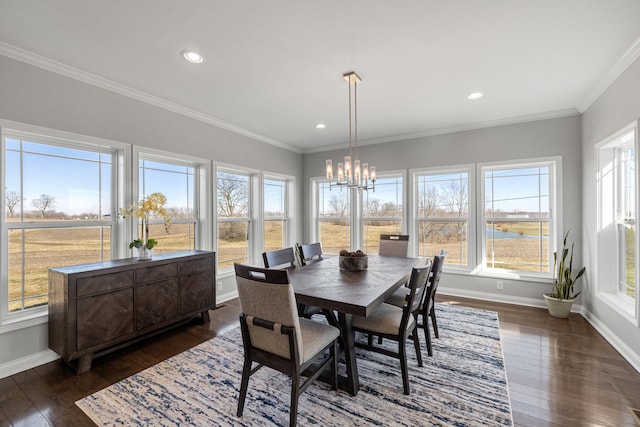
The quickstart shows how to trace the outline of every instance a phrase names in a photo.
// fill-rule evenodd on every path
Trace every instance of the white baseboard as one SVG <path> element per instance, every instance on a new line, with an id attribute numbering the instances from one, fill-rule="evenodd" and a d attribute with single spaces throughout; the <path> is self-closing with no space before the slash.
<path id="1" fill-rule="evenodd" d="M 583 308 L 581 312 L 582 316 L 613 346 L 640 374 L 640 356 L 633 351 L 614 333 L 587 309 Z"/>
<path id="2" fill-rule="evenodd" d="M 0 364 L 0 379 L 10 376 L 15 374 L 59 359 L 59 356 L 54 352 L 50 350 L 46 350 L 41 352 L 20 358 L 6 363 Z"/>
<path id="3" fill-rule="evenodd" d="M 238 293 L 237 290 L 235 290 L 222 294 L 217 294 L 216 297 L 216 304 L 220 304 L 230 300 L 238 297 Z"/>

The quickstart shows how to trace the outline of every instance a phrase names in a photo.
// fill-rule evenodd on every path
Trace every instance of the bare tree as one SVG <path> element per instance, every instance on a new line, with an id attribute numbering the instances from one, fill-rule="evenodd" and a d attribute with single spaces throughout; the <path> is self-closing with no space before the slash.
<path id="1" fill-rule="evenodd" d="M 248 182 L 241 176 L 230 174 L 222 173 L 218 175 L 217 184 L 217 206 L 218 216 L 222 218 L 235 218 L 248 216 Z M 220 238 L 224 240 L 236 241 L 243 240 L 247 238 L 245 227 L 241 224 L 234 222 L 229 222 L 219 226 L 220 234 Z"/>
<path id="2" fill-rule="evenodd" d="M 8 191 L 5 195 L 5 202 L 9 215 L 9 217 L 13 217 L 14 213 L 15 213 L 15 209 L 19 202 L 20 202 L 21 198 L 19 193 L 15 191 Z"/>
<path id="3" fill-rule="evenodd" d="M 346 194 L 340 191 L 332 194 L 328 202 L 329 207 L 334 214 L 338 217 L 345 217 L 347 212 L 348 204 Z"/>
<path id="4" fill-rule="evenodd" d="M 449 215 L 455 218 L 464 218 L 468 216 L 468 190 L 466 181 L 455 180 L 450 182 L 448 186 L 444 187 L 442 197 L 443 203 Z M 454 223 L 454 231 L 457 235 L 455 239 L 459 240 L 463 239 L 467 229 L 466 226 L 466 221 L 459 221 Z"/>
<path id="5" fill-rule="evenodd" d="M 436 187 L 429 186 L 420 191 L 418 203 L 418 217 L 421 219 L 427 219 L 437 217 L 440 210 L 441 196 Z M 419 229 L 419 234 L 421 239 L 421 243 L 428 243 L 433 237 L 442 232 L 444 228 L 444 224 L 431 221 L 421 220 L 423 221 L 418 221 Z"/>
<path id="6" fill-rule="evenodd" d="M 381 204 L 381 200 L 377 198 L 369 198 L 368 196 L 366 204 L 366 213 L 367 215 L 372 216 L 380 213 Z"/>
<path id="7" fill-rule="evenodd" d="M 55 205 L 55 197 L 51 195 L 46 194 L 42 194 L 39 198 L 32 201 L 32 205 L 40 212 L 43 218 L 45 217 L 47 210 L 52 209 Z"/>

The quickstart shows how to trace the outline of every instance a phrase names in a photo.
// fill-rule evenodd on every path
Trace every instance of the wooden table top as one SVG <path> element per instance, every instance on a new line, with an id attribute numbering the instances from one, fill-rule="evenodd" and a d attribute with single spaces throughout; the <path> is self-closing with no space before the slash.
<path id="1" fill-rule="evenodd" d="M 422 258 L 411 258 L 370 255 L 368 259 L 368 269 L 363 271 L 356 271 L 340 270 L 338 266 L 339 257 L 335 256 L 313 264 L 289 270 L 289 276 L 299 303 L 311 305 L 353 315 L 367 316 L 392 293 L 409 279 L 412 268 L 425 262 Z"/>

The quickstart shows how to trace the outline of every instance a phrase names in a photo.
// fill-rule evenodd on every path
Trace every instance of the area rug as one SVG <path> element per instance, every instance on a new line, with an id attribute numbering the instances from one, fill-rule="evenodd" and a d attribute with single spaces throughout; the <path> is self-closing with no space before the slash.
<path id="1" fill-rule="evenodd" d="M 482 426 L 513 426 L 497 313 L 451 305 L 436 306 L 440 338 L 433 340 L 434 357 L 428 357 L 423 341 L 424 367 L 418 368 L 412 344 L 408 344 L 411 396 L 403 395 L 399 362 L 395 359 L 357 349 L 357 359 L 361 389 L 355 398 L 344 392 L 331 391 L 328 385 L 321 382 L 313 383 L 300 398 L 298 420 L 299 426 Z M 243 358 L 240 330 L 236 328 L 78 401 L 77 405 L 99 426 L 283 426 L 289 423 L 290 379 L 265 367 L 251 377 L 243 417 L 237 418 L 236 412 Z"/>

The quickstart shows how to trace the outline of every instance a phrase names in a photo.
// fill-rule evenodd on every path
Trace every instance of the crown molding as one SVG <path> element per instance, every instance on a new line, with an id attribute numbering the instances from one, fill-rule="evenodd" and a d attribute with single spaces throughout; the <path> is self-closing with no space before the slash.
<path id="1" fill-rule="evenodd" d="M 640 57 L 640 38 L 638 38 L 624 54 L 620 58 L 602 77 L 598 83 L 583 102 L 579 105 L 578 109 L 580 113 L 584 113 L 622 74 L 622 73 Z"/>
<path id="2" fill-rule="evenodd" d="M 232 124 L 183 106 L 95 75 L 8 44 L 0 41 L 0 55 L 70 78 L 100 88 L 179 114 L 229 131 L 297 153 L 303 153 L 299 148 L 250 131 L 239 126 Z"/>
<path id="3" fill-rule="evenodd" d="M 431 130 L 419 133 L 398 135 L 381 138 L 358 141 L 358 146 L 374 145 L 383 143 L 403 141 L 440 135 L 450 134 L 467 131 L 490 128 L 530 122 L 568 117 L 580 114 L 578 110 L 573 107 L 568 109 L 558 110 L 549 112 L 518 116 L 501 119 L 459 125 Z M 346 148 L 344 144 L 338 144 L 334 145 L 314 148 L 303 150 L 303 154 L 309 154 L 342 149 Z"/>

